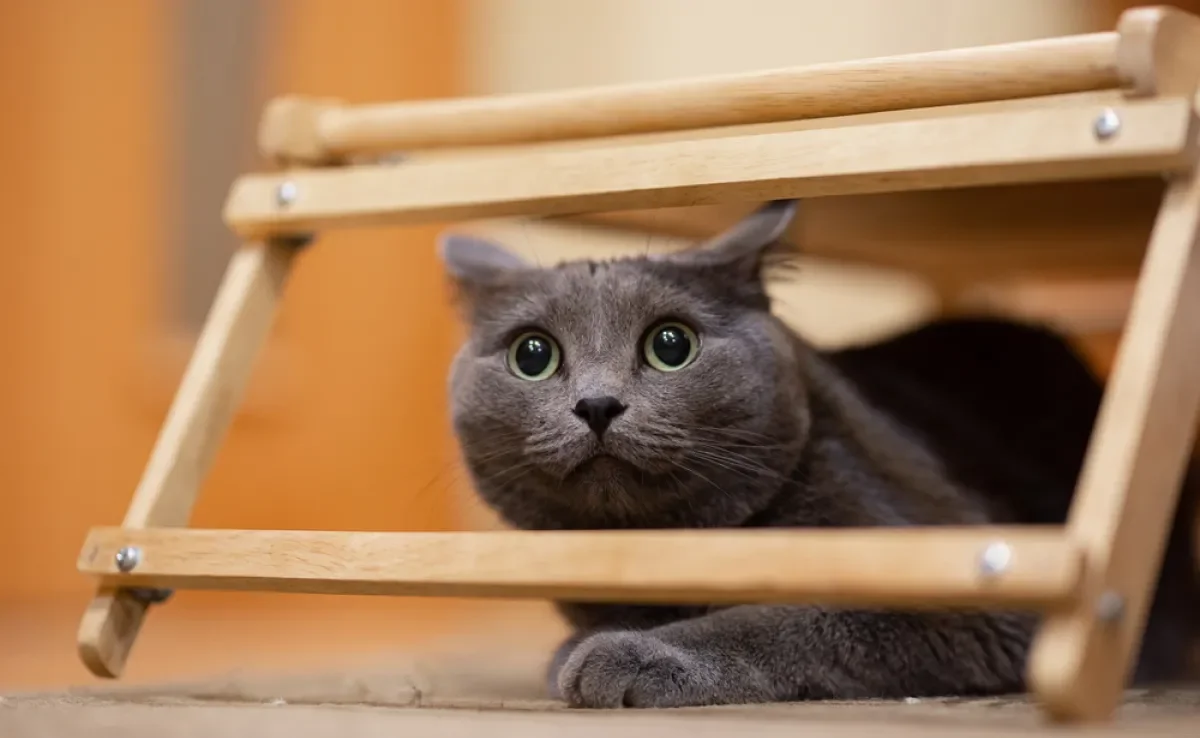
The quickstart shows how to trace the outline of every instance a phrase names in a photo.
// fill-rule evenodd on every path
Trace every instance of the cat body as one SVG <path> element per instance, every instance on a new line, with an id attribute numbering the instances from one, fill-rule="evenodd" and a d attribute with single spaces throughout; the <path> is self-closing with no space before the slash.
<path id="1" fill-rule="evenodd" d="M 792 202 L 774 202 L 700 248 L 674 254 L 535 268 L 493 244 L 454 235 L 443 241 L 442 256 L 460 289 L 471 331 L 451 371 L 452 415 L 463 455 L 481 497 L 512 526 L 528 529 L 835 527 L 1064 522 L 1103 388 L 1063 339 L 1039 328 L 992 320 L 941 320 L 878 343 L 830 352 L 816 350 L 771 313 L 763 275 L 795 210 Z M 792 700 L 992 694 L 1021 691 L 1035 615 L 1014 612 L 854 610 L 806 606 L 644 606 L 563 602 L 556 605 L 576 631 L 551 659 L 551 691 L 576 707 L 671 706 Z M 1198 617 L 1188 512 L 1195 499 L 1188 476 L 1136 676 L 1141 681 L 1177 676 L 1187 636 Z M 779 566 L 820 566 L 798 560 Z"/>

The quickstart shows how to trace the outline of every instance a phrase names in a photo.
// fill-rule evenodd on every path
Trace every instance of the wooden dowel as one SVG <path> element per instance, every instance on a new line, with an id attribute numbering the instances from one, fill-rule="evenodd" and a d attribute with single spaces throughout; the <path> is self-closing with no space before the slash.
<path id="1" fill-rule="evenodd" d="M 1070 604 L 1082 579 L 1082 556 L 1057 528 L 1014 528 L 858 529 L 783 531 L 657 531 L 378 533 L 96 528 L 91 531 L 79 557 L 79 570 L 120 586 L 250 590 L 319 593 L 576 599 L 599 601 L 683 602 L 819 602 L 829 604 L 925 607 L 1002 605 L 1049 609 Z M 116 564 L 118 550 L 136 547 L 136 566 L 122 574 Z"/>
<path id="2" fill-rule="evenodd" d="M 540 93 L 378 104 L 348 105 L 302 98 L 282 98 L 269 105 L 260 128 L 260 147 L 268 157 L 315 163 L 354 155 L 429 148 L 522 143 L 765 123 L 1119 88 L 1123 81 L 1116 65 L 1118 33 L 1106 32 L 995 45 L 699 78 Z"/>

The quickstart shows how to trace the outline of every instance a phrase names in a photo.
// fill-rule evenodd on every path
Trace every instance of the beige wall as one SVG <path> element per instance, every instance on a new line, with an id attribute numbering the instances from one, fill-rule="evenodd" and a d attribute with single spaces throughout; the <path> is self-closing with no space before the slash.
<path id="1" fill-rule="evenodd" d="M 479 93 L 525 91 L 749 70 L 1007 41 L 1111 27 L 1107 3 L 1091 0 L 765 0 L 471 0 L 467 17 L 467 88 Z"/>
<path id="2" fill-rule="evenodd" d="M 194 185 L 229 176 L 228 163 L 252 141 L 253 128 L 220 127 L 236 116 L 187 118 L 179 104 L 194 79 L 180 73 L 181 30 L 199 28 L 179 13 L 194 6 L 156 0 L 4 2 L 0 42 L 0 98 L 9 114 L 0 119 L 4 181 L 0 217 L 6 228 L 0 290 L 0 556 L 0 687 L 86 679 L 75 650 L 75 630 L 95 584 L 74 569 L 88 527 L 121 521 L 195 339 L 191 322 L 181 320 L 181 284 L 195 262 L 182 260 L 180 206 L 196 197 Z M 329 234 L 303 255 L 247 394 L 198 503 L 195 524 L 208 527 L 438 529 L 458 525 L 450 485 L 453 456 L 445 414 L 445 372 L 455 325 L 433 249 L 435 225 Z M 237 71 L 267 96 L 287 91 L 360 100 L 446 96 L 460 93 L 459 4 L 450 0 L 354 0 L 336 5 L 324 0 L 273 3 L 270 33 Z M 191 669 L 255 665 L 255 653 L 335 649 L 344 638 L 366 639 L 364 632 L 319 627 L 318 600 L 183 591 L 147 628 L 151 639 L 176 626 L 189 636 L 136 650 L 131 675 L 173 676 Z M 451 612 L 441 603 L 343 598 L 328 609 L 352 614 L 388 606 L 392 620 L 373 632 L 429 636 Z M 220 207 L 225 180 L 214 203 L 194 210 L 206 233 L 221 233 Z M 247 630 L 264 602 L 289 614 L 276 629 Z M 233 152 L 215 163 L 192 149 L 204 124 L 214 138 L 198 139 L 207 151 Z M 229 244 L 200 240 L 223 266 Z M 296 623 L 313 623 L 318 639 L 288 633 Z M 399 627 L 394 619 L 421 607 L 428 615 Z M 227 89 L 232 112 L 246 99 L 242 88 Z M 236 170 L 258 166 L 247 157 Z"/>

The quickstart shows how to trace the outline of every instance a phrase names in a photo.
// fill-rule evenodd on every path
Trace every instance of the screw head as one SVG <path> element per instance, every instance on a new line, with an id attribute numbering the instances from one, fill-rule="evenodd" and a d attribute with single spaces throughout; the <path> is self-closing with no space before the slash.
<path id="1" fill-rule="evenodd" d="M 1121 620 L 1124 614 L 1124 609 L 1125 605 L 1124 598 L 1116 592 L 1110 590 L 1102 593 L 1097 599 L 1095 606 L 1095 611 L 1097 619 L 1105 623 L 1115 623 Z"/>
<path id="2" fill-rule="evenodd" d="M 980 571 L 984 576 L 991 577 L 997 576 L 1007 571 L 1011 563 L 1012 555 L 1011 546 L 1001 541 L 990 544 L 984 549 L 980 557 L 979 564 Z"/>
<path id="3" fill-rule="evenodd" d="M 119 571 L 127 573 L 133 570 L 140 563 L 140 549 L 130 546 L 121 548 L 115 555 L 115 562 Z"/>
<path id="4" fill-rule="evenodd" d="M 1106 140 L 1116 135 L 1119 131 L 1121 127 L 1121 121 L 1119 116 L 1116 111 L 1111 108 L 1105 108 L 1095 120 L 1093 124 L 1093 131 L 1096 138 L 1100 140 Z"/>
<path id="5" fill-rule="evenodd" d="M 286 208 L 295 202 L 298 197 L 298 187 L 294 181 L 286 180 L 279 184 L 276 190 L 276 204 L 280 207 Z"/>

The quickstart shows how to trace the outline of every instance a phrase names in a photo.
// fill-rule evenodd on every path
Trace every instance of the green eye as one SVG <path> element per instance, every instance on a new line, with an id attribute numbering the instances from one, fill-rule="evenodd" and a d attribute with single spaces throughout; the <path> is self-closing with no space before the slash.
<path id="1" fill-rule="evenodd" d="M 507 362 L 510 369 L 516 376 L 529 381 L 540 381 L 548 378 L 556 372 L 560 365 L 560 350 L 556 342 L 547 335 L 537 332 L 525 332 L 512 342 L 508 351 Z"/>
<path id="2" fill-rule="evenodd" d="M 694 361 L 699 351 L 699 339 L 693 330 L 678 322 L 661 323 L 652 329 L 646 336 L 643 346 L 643 353 L 648 363 L 657 370 L 667 372 L 676 371 L 685 367 Z"/>

